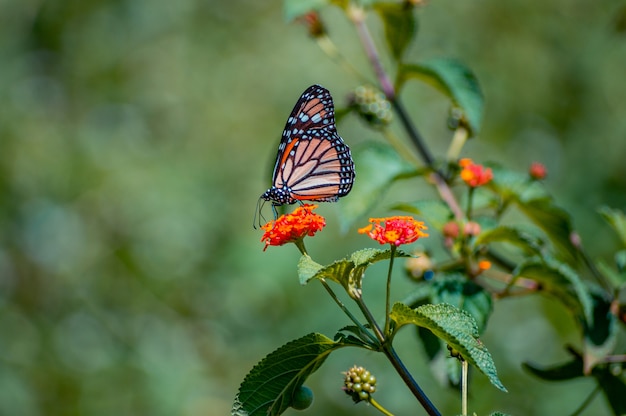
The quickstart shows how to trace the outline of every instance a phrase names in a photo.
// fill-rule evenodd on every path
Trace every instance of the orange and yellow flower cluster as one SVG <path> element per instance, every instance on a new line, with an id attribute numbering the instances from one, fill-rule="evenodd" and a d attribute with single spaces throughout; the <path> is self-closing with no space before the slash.
<path id="1" fill-rule="evenodd" d="M 358 230 L 362 234 L 367 234 L 368 236 L 381 244 L 390 244 L 397 246 L 411 243 L 422 237 L 428 237 L 428 234 L 422 231 L 427 229 L 426 225 L 422 222 L 416 220 L 409 216 L 395 216 L 384 218 L 369 218 L 371 224 Z"/>
<path id="2" fill-rule="evenodd" d="M 290 214 L 280 216 L 277 220 L 269 222 L 261 227 L 265 232 L 260 240 L 265 243 L 264 251 L 270 246 L 280 246 L 284 244 L 301 240 L 306 236 L 312 236 L 318 231 L 322 230 L 326 224 L 324 217 L 312 212 L 319 206 L 312 204 L 305 204 L 298 207 Z"/>
<path id="3" fill-rule="evenodd" d="M 292 213 L 280 216 L 277 220 L 269 222 L 261 227 L 265 232 L 260 240 L 265 243 L 264 251 L 270 246 L 279 246 L 289 243 L 300 244 L 304 237 L 313 235 L 324 228 L 326 224 L 324 217 L 312 212 L 319 206 L 311 204 L 304 204 L 295 209 Z M 390 244 L 397 246 L 411 243 L 423 237 L 428 237 L 428 233 L 422 232 L 428 228 L 423 222 L 417 221 L 409 216 L 394 216 L 385 218 L 370 218 L 370 224 L 358 230 L 360 234 L 365 234 L 381 244 Z"/>
<path id="4" fill-rule="evenodd" d="M 464 158 L 459 161 L 459 165 L 462 169 L 460 173 L 461 179 L 469 186 L 473 188 L 485 185 L 493 179 L 493 174 L 491 168 L 486 168 L 482 165 L 476 164 L 470 158 Z"/>

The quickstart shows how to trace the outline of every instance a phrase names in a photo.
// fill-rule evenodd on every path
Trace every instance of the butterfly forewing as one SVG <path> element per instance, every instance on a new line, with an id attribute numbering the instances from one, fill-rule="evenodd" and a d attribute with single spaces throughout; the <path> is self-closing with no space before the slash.
<path id="1" fill-rule="evenodd" d="M 279 147 L 273 177 L 273 186 L 262 197 L 268 200 L 273 200 L 276 205 L 305 200 L 318 201 L 336 201 L 338 197 L 346 195 L 351 189 L 354 177 L 354 166 L 349 149 L 337 133 L 334 118 L 334 106 L 329 91 L 318 85 L 313 85 L 304 92 L 296 104 L 286 124 Z"/>
<path id="2" fill-rule="evenodd" d="M 314 134 L 317 130 L 325 128 L 330 132 L 335 130 L 334 121 L 334 108 L 330 94 L 327 90 L 318 85 L 313 85 L 302 94 L 291 113 L 284 128 L 274 171 L 274 181 L 276 178 L 277 171 L 289 155 L 293 145 L 297 144 L 297 140 L 303 136 Z"/>

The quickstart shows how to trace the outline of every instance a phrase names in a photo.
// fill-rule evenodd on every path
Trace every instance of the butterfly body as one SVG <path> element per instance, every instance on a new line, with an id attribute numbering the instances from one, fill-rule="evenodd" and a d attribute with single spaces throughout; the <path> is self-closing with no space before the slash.
<path id="1" fill-rule="evenodd" d="M 354 165 L 349 148 L 338 134 L 335 125 L 333 101 L 329 91 L 318 85 L 313 85 L 304 92 L 296 104 L 284 128 L 274 168 L 272 186 L 260 198 L 272 202 L 273 207 L 304 201 L 336 202 L 338 198 L 347 195 L 351 190 L 355 175 Z"/>

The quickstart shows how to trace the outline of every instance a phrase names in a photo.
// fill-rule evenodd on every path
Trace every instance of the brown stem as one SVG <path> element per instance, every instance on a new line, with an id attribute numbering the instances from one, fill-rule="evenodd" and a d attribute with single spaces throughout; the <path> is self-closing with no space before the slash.
<path id="1" fill-rule="evenodd" d="M 387 99 L 391 102 L 399 117 L 409 137 L 417 149 L 423 161 L 433 172 L 431 179 L 438 191 L 441 197 L 448 205 L 457 220 L 462 220 L 464 216 L 463 212 L 442 174 L 435 169 L 435 160 L 421 135 L 413 123 L 401 102 L 396 95 L 396 91 L 390 78 L 384 69 L 370 33 L 365 23 L 365 12 L 360 8 L 354 6 L 349 9 L 349 15 L 356 27 L 360 39 L 380 84 L 381 88 Z"/>

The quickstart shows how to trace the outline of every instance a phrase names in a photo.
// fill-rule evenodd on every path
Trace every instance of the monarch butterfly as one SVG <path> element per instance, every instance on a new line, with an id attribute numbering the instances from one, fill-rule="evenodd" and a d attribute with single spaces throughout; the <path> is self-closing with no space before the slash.
<path id="1" fill-rule="evenodd" d="M 276 207 L 303 201 L 313 201 L 336 202 L 338 198 L 347 195 L 351 190 L 355 175 L 354 165 L 349 148 L 336 131 L 333 100 L 328 90 L 318 85 L 313 85 L 304 91 L 294 107 L 286 123 L 279 146 L 273 173 L 272 186 L 262 194 L 259 200 L 271 201 L 275 217 L 277 216 Z"/>

